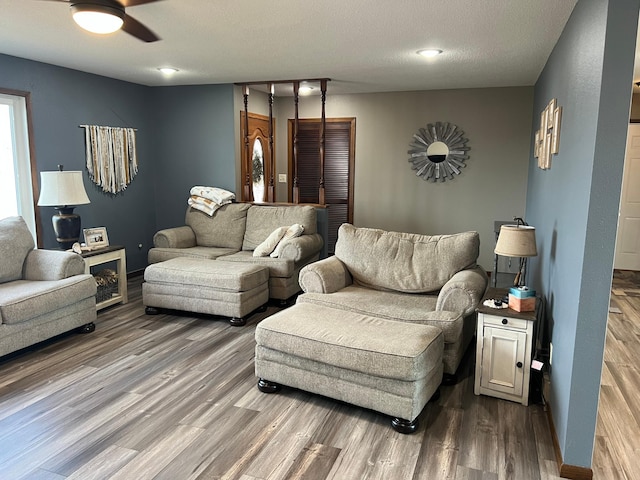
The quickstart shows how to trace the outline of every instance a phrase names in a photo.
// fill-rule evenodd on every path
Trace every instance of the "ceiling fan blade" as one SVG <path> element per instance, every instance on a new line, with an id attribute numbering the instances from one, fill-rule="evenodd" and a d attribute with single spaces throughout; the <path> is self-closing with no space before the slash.
<path id="1" fill-rule="evenodd" d="M 157 2 L 162 0 L 117 0 L 118 3 L 125 7 L 128 7 L 140 5 Z"/>
<path id="2" fill-rule="evenodd" d="M 148 43 L 153 42 L 160 40 L 158 36 L 145 26 L 141 23 L 129 15 L 125 14 L 124 23 L 122 27 L 122 30 L 139 39 Z"/>

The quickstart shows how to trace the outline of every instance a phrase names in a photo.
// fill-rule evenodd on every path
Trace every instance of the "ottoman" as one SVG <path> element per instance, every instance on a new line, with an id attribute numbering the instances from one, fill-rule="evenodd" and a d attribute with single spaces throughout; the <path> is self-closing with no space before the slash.
<path id="1" fill-rule="evenodd" d="M 418 427 L 417 417 L 431 397 L 436 397 L 443 377 L 443 334 L 437 327 L 399 322 L 313 304 L 300 303 L 266 318 L 257 325 L 255 335 L 256 344 L 255 371 L 259 379 L 257 388 L 266 393 L 274 393 L 283 384 L 380 412 L 393 417 L 392 428 L 402 433 L 413 433 Z"/>
<path id="2" fill-rule="evenodd" d="M 172 309 L 231 317 L 230 323 L 234 326 L 241 326 L 245 324 L 247 315 L 267 303 L 269 296 L 268 286 L 269 272 L 267 268 L 255 265 L 226 262 L 219 262 L 215 260 L 181 257 L 150 265 L 145 269 L 142 287 L 143 302 L 147 314 L 156 314 L 159 308 Z"/>

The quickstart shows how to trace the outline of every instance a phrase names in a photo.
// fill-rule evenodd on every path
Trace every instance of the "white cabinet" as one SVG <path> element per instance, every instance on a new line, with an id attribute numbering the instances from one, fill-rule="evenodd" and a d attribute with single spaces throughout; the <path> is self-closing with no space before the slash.
<path id="1" fill-rule="evenodd" d="M 535 312 L 516 312 L 510 309 L 492 309 L 490 314 L 485 312 L 486 307 L 479 307 L 477 321 L 476 366 L 474 391 L 476 395 L 484 394 L 528 405 L 530 374 L 534 325 L 536 317 Z"/>

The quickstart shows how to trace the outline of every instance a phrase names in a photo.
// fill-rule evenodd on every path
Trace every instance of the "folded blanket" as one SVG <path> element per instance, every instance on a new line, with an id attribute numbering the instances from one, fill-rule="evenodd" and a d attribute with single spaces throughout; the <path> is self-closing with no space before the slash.
<path id="1" fill-rule="evenodd" d="M 188 205 L 193 208 L 201 211 L 211 216 L 215 213 L 215 211 L 223 205 L 220 205 L 211 200 L 201 197 L 192 194 L 188 200 Z"/>
<path id="2" fill-rule="evenodd" d="M 230 202 L 235 199 L 235 194 L 226 190 L 219 188 L 215 187 L 197 186 L 193 186 L 190 191 L 190 195 L 202 197 L 211 200 L 219 205 L 223 205 Z"/>

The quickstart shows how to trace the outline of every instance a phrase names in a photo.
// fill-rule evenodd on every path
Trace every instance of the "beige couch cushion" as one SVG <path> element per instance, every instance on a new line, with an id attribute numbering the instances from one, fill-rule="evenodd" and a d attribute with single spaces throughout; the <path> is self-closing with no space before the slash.
<path id="1" fill-rule="evenodd" d="M 391 321 L 367 315 L 303 303 L 277 313 L 260 322 L 255 333 L 255 339 L 258 346 L 289 354 L 294 359 L 309 359 L 323 364 L 360 372 L 372 376 L 412 381 L 424 378 L 434 367 L 442 363 L 443 341 L 441 331 L 434 327 Z"/>
<path id="2" fill-rule="evenodd" d="M 231 203 L 221 207 L 211 216 L 197 210 L 190 208 L 187 211 L 185 221 L 186 225 L 190 226 L 196 235 L 197 246 L 232 248 L 230 249 L 240 250 L 243 240 L 247 218 L 247 212 L 252 205 L 244 203 Z"/>
<path id="3" fill-rule="evenodd" d="M 28 254 L 35 246 L 33 238 L 27 226 L 22 217 L 8 217 L 0 221 L 0 283 L 8 282 L 22 278 L 24 262 Z"/>
<path id="4" fill-rule="evenodd" d="M 47 281 L 35 281 L 17 280 L 0 286 L 0 315 L 1 323 L 10 325 L 23 323 L 40 316 L 61 309 L 70 304 L 93 296 L 96 292 L 96 283 L 93 277 L 87 274 L 82 274 L 59 280 Z"/>
<path id="5" fill-rule="evenodd" d="M 297 297 L 297 303 L 310 303 L 316 305 L 321 305 L 345 311 L 350 311 L 366 315 L 370 315 L 389 320 L 435 326 L 442 330 L 445 344 L 459 342 L 464 323 L 463 316 L 459 312 L 435 311 L 435 307 L 437 299 L 436 295 L 420 294 L 406 294 L 394 292 L 374 290 L 354 285 L 350 285 L 333 294 L 311 293 L 305 293 Z"/>
<path id="6" fill-rule="evenodd" d="M 144 281 L 155 284 L 174 285 L 215 289 L 230 292 L 246 292 L 266 284 L 269 278 L 268 270 L 258 265 L 220 262 L 214 260 L 198 259 L 183 257 L 168 260 L 164 262 L 149 265 L 144 272 Z"/>
<path id="7" fill-rule="evenodd" d="M 246 230 L 242 244 L 242 250 L 248 250 L 252 251 L 266 239 L 276 228 L 284 226 L 288 227 L 294 224 L 301 224 L 304 228 L 304 235 L 313 234 L 317 232 L 317 214 L 315 208 L 307 205 L 302 206 L 278 206 L 252 205 L 247 214 L 246 226 Z"/>
<path id="8" fill-rule="evenodd" d="M 340 227 L 335 250 L 336 257 L 344 263 L 356 283 L 379 290 L 393 290 L 408 293 L 421 293 L 437 291 L 457 272 L 475 265 L 479 252 L 479 236 L 477 232 L 467 232 L 449 235 L 438 235 L 432 236 L 395 232 L 366 228 L 357 228 L 349 224 L 344 224 Z"/>

